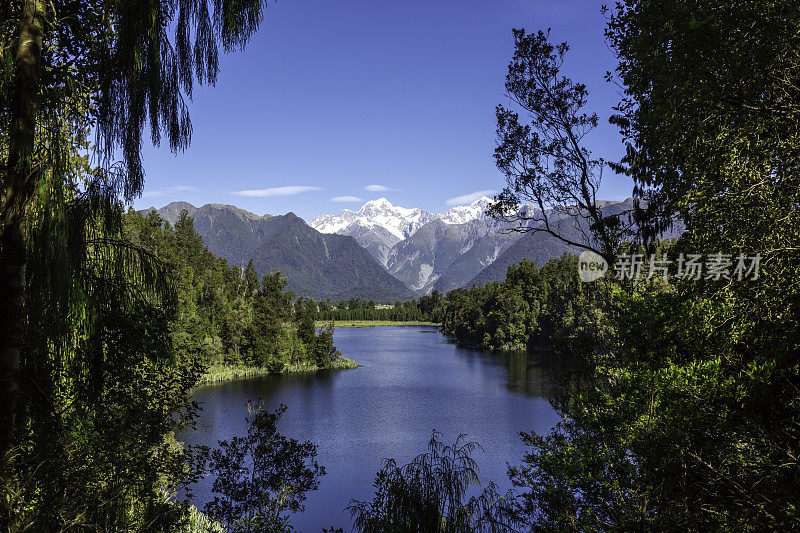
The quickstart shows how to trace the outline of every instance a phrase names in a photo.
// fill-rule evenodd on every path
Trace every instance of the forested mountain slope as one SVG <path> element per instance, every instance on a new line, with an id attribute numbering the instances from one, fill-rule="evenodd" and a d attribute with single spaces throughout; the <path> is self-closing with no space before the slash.
<path id="1" fill-rule="evenodd" d="M 211 252 L 228 260 L 232 264 L 243 268 L 252 257 L 257 274 L 261 276 L 279 269 L 288 279 L 287 289 L 311 298 L 336 300 L 357 297 L 390 302 L 414 297 L 402 283 L 385 271 L 379 263 L 351 237 L 337 234 L 323 234 L 312 228 L 293 213 L 277 216 L 266 215 L 261 217 L 233 206 L 217 204 L 208 204 L 198 208 L 184 202 L 175 202 L 157 210 L 158 214 L 168 222 L 174 223 L 184 208 L 194 219 L 194 226 Z"/>

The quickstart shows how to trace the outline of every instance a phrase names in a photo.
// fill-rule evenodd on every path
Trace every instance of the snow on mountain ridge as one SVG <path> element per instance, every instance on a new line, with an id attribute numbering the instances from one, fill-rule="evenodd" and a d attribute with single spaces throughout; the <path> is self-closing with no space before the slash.
<path id="1" fill-rule="evenodd" d="M 355 223 L 366 228 L 380 226 L 402 240 L 412 236 L 420 227 L 433 220 L 440 220 L 447 224 L 461 224 L 485 217 L 486 209 L 492 200 L 487 197 L 483 197 L 467 206 L 458 206 L 438 214 L 417 208 L 406 208 L 394 205 L 386 198 L 368 201 L 356 212 L 346 209 L 342 211 L 337 215 L 323 214 L 316 217 L 308 224 L 322 233 L 341 233 L 349 227 L 348 234 L 352 231 L 351 225 Z"/>
<path id="2" fill-rule="evenodd" d="M 413 290 L 421 294 L 430 292 L 444 273 L 449 277 L 441 282 L 449 287 L 471 277 L 485 267 L 485 263 L 500 254 L 515 239 L 501 232 L 508 224 L 485 216 L 485 212 L 493 200 L 484 196 L 468 205 L 454 207 L 440 213 L 395 206 L 385 198 L 367 202 L 358 211 L 344 210 L 338 215 L 320 215 L 310 222 L 311 226 L 323 233 L 337 233 L 354 237 L 359 244 L 365 248 L 394 276 Z M 459 258 L 463 258 L 461 266 L 455 266 L 452 272 L 448 270 Z"/>
<path id="3" fill-rule="evenodd" d="M 437 218 L 448 224 L 462 224 L 478 219 L 485 218 L 485 213 L 487 209 L 492 202 L 490 198 L 484 196 L 467 206 L 460 206 L 454 207 L 440 214 Z"/>

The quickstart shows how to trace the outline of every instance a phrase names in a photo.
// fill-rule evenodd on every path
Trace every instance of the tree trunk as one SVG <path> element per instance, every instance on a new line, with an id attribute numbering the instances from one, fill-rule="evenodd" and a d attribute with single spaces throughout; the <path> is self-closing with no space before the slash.
<path id="1" fill-rule="evenodd" d="M 15 61 L 15 74 L 13 92 L 11 96 L 11 114 L 7 176 L 2 208 L 2 233 L 0 237 L 0 459 L 11 446 L 16 422 L 19 365 L 23 347 L 24 307 L 27 250 L 25 232 L 25 215 L 35 190 L 39 170 L 33 161 L 36 117 L 40 87 L 41 54 L 44 23 L 44 0 L 24 0 Z"/>

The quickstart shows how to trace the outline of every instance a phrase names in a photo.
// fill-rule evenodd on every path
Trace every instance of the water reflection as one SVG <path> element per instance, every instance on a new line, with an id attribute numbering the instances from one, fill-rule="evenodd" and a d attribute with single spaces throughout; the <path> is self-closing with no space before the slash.
<path id="1" fill-rule="evenodd" d="M 489 365 L 494 364 L 504 367 L 507 373 L 507 390 L 519 394 L 530 397 L 540 397 L 551 398 L 557 391 L 558 385 L 558 362 L 555 355 L 551 350 L 544 348 L 533 350 L 518 350 L 499 352 L 491 354 L 462 346 L 457 351 L 463 358 L 471 363 L 482 365 Z M 453 339 L 447 339 L 446 342 L 458 346 Z"/>

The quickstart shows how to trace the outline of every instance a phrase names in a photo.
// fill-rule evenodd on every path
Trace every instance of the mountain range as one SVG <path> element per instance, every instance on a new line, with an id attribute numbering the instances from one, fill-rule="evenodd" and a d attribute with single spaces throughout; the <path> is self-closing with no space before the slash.
<path id="1" fill-rule="evenodd" d="M 584 249 L 570 245 L 548 233 L 541 231 L 526 233 L 522 235 L 490 264 L 480 271 L 466 285 L 483 285 L 489 282 L 505 280 L 508 267 L 526 259 L 540 265 L 555 257 L 559 257 L 565 253 L 580 254 Z M 574 242 L 585 242 L 584 235 L 591 234 L 586 220 L 577 221 L 564 215 L 551 217 L 552 227 L 562 236 Z M 631 211 L 634 206 L 634 200 L 629 198 L 623 201 L 608 201 L 598 202 L 600 209 L 604 216 L 615 215 Z M 661 239 L 672 239 L 676 238 L 685 231 L 685 226 L 679 221 L 675 221 L 673 227 L 661 235 Z"/>
<path id="2" fill-rule="evenodd" d="M 174 224 L 183 209 L 194 218 L 195 228 L 211 251 L 235 265 L 244 267 L 251 258 L 259 276 L 278 269 L 288 277 L 288 288 L 299 294 L 317 299 L 341 300 L 356 297 L 385 302 L 408 299 L 437 290 L 442 293 L 456 288 L 503 280 L 508 267 L 526 258 L 540 264 L 568 252 L 578 253 L 582 251 L 546 233 L 514 231 L 509 224 L 487 217 L 485 213 L 492 200 L 483 197 L 469 205 L 456 207 L 440 213 L 434 213 L 421 209 L 396 206 L 384 198 L 368 202 L 356 211 L 344 210 L 337 215 L 323 213 L 307 223 L 294 214 L 260 216 L 230 205 L 208 204 L 198 208 L 186 202 L 174 202 L 156 211 L 161 217 Z M 560 233 L 579 242 L 587 229 L 570 218 L 556 216 L 553 221 Z M 602 209 L 607 215 L 632 209 L 632 199 L 619 202 L 603 202 Z M 678 228 L 664 238 L 678 235 L 682 228 Z M 533 206 L 521 206 L 520 211 L 531 210 Z"/>
<path id="3" fill-rule="evenodd" d="M 337 215 L 319 215 L 308 224 L 322 232 L 352 236 L 380 262 L 389 272 L 417 294 L 426 294 L 435 289 L 444 292 L 466 284 L 485 267 L 491 263 L 522 235 L 510 232 L 505 224 L 485 216 L 485 211 L 492 201 L 487 197 L 482 197 L 469 205 L 455 207 L 441 213 L 433 213 L 419 209 L 412 209 L 396 206 L 384 198 L 368 202 L 358 211 L 344 210 Z"/>
<path id="4" fill-rule="evenodd" d="M 324 299 L 339 300 L 355 297 L 385 301 L 407 300 L 414 297 L 413 293 L 401 282 L 386 271 L 353 237 L 335 234 L 323 234 L 312 228 L 293 213 L 276 216 L 267 215 L 259 216 L 230 205 L 208 204 L 198 208 L 185 202 L 174 202 L 156 211 L 166 222 L 175 223 L 183 209 L 194 219 L 194 226 L 209 250 L 243 269 L 251 258 L 257 273 L 261 276 L 278 269 L 288 278 L 287 288 L 298 294 L 320 300 Z"/>

